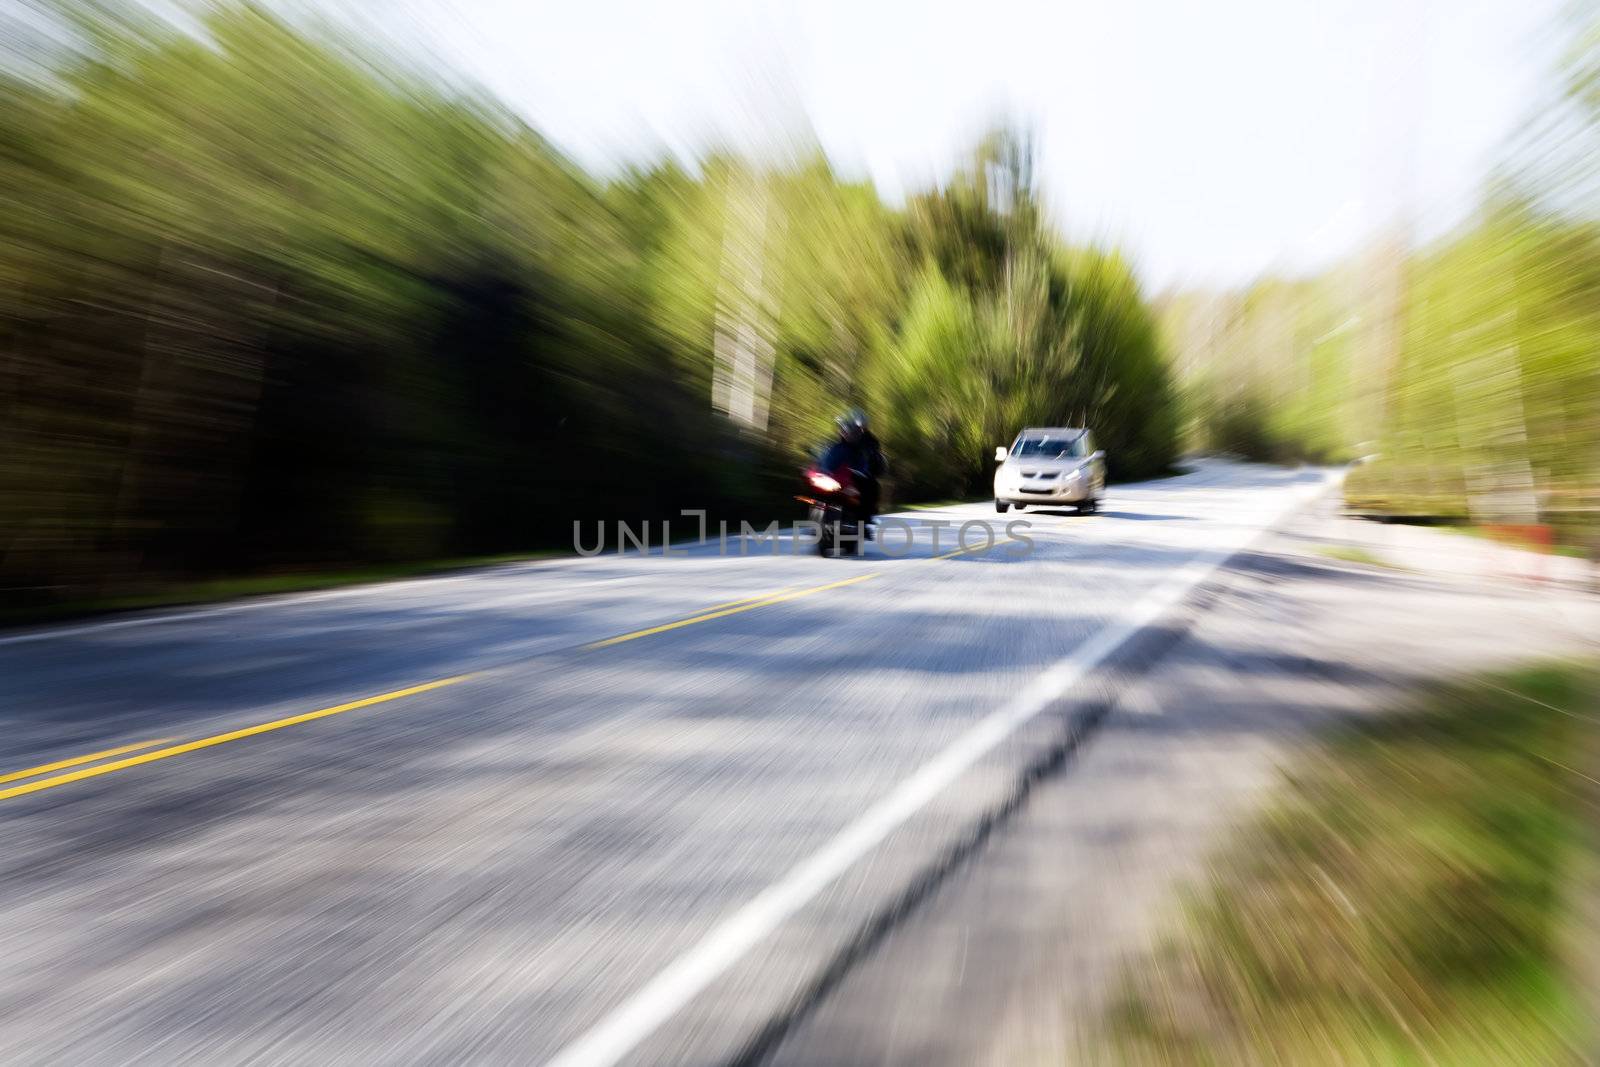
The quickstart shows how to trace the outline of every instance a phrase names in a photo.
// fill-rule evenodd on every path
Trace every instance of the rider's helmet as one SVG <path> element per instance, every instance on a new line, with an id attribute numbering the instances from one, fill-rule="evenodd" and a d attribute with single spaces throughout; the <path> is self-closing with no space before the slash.
<path id="1" fill-rule="evenodd" d="M 860 437 L 867 427 L 867 416 L 858 408 L 854 408 L 840 415 L 835 420 L 842 437 L 849 440 L 854 440 Z"/>

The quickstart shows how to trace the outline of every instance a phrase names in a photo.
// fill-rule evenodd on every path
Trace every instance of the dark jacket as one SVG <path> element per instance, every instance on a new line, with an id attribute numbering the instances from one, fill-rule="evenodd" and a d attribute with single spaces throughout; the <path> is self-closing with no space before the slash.
<path id="1" fill-rule="evenodd" d="M 834 471 L 843 465 L 866 480 L 874 482 L 886 472 L 887 465 L 878 439 L 868 431 L 864 431 L 856 442 L 839 439 L 834 441 L 823 454 L 820 466 L 827 471 Z"/>

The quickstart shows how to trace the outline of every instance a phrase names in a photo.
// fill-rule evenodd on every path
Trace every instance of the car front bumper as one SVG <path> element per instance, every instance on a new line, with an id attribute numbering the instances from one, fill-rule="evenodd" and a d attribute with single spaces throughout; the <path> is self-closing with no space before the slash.
<path id="1" fill-rule="evenodd" d="M 1002 484 L 995 487 L 995 500 L 1014 504 L 1053 503 L 1072 504 L 1081 503 L 1091 498 L 1093 492 L 1091 482 L 1086 478 L 1069 478 L 1043 482 L 1025 481 Z"/>

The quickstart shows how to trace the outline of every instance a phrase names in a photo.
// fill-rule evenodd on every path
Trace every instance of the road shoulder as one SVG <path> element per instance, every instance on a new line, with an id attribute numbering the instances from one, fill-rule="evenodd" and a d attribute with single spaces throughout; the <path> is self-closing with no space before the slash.
<path id="1" fill-rule="evenodd" d="M 1124 960 L 1147 943 L 1169 911 L 1174 887 L 1194 879 L 1216 842 L 1263 801 L 1283 766 L 1320 728 L 1393 705 L 1416 686 L 1562 652 L 1582 653 L 1593 603 L 1540 585 L 1353 565 L 1327 558 L 1318 548 L 1351 535 L 1326 502 L 1232 561 L 1227 584 L 1151 672 L 1127 688 L 1097 734 L 1064 770 L 1038 784 L 1017 816 L 794 1026 L 769 1061 L 783 1063 L 952 1063 L 1077 1062 L 1088 1050 L 1084 1036 L 1105 1009 Z"/>

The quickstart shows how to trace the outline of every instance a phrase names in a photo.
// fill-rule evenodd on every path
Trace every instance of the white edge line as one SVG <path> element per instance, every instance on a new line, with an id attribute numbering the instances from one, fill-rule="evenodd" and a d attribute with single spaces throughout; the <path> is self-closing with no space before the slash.
<path id="1" fill-rule="evenodd" d="M 119 629 L 156 623 L 174 623 L 209 617 L 223 613 L 223 608 L 192 612 L 166 613 L 156 616 L 141 616 L 134 618 L 98 621 L 91 623 L 46 629 L 32 630 L 0 637 L 0 646 L 29 643 L 38 641 L 72 637 L 87 633 Z"/>
<path id="2" fill-rule="evenodd" d="M 702 939 L 548 1061 L 547 1067 L 612 1067 L 743 956 L 1023 724 L 1036 717 L 1082 677 L 1144 627 L 1179 603 L 1189 592 L 1271 527 L 1293 507 L 1324 487 L 1325 480 L 1293 494 L 1288 502 L 1226 547 L 1203 551 L 1112 623 L 1046 669 L 1007 705 L 985 717 L 816 851 L 751 900 L 716 924 Z"/>

